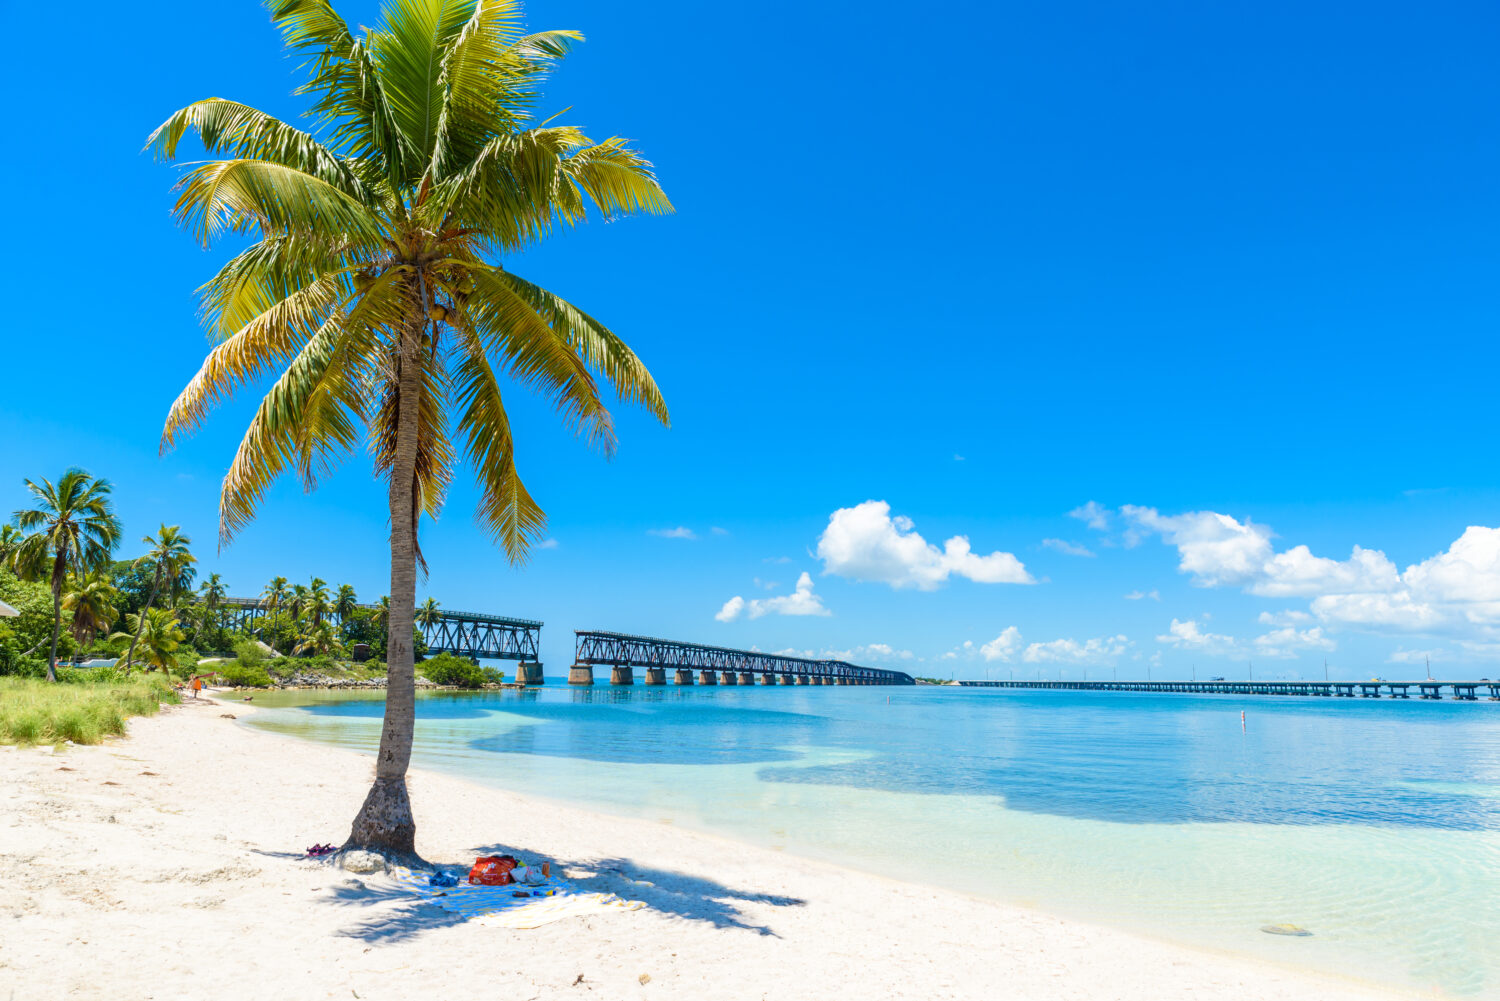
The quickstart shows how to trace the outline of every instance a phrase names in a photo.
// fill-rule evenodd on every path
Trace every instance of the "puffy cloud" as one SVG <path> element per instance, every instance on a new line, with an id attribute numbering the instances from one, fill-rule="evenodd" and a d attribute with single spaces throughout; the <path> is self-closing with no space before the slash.
<path id="1" fill-rule="evenodd" d="M 1135 590 L 1124 595 L 1124 599 L 1134 601 L 1148 598 L 1155 601 L 1160 601 L 1159 590 L 1153 589 L 1147 593 L 1147 591 Z"/>
<path id="2" fill-rule="evenodd" d="M 1195 619 L 1183 620 L 1172 618 L 1168 633 L 1156 637 L 1157 642 L 1210 656 L 1218 656 L 1238 652 L 1238 645 L 1233 637 L 1204 631 Z"/>
<path id="3" fill-rule="evenodd" d="M 716 620 L 723 622 L 735 621 L 743 612 L 752 620 L 768 614 L 795 616 L 828 616 L 833 614 L 823 606 L 821 598 L 813 593 L 814 583 L 809 573 L 803 572 L 799 577 L 792 594 L 768 598 L 747 600 L 737 595 L 726 601 L 715 616 Z"/>
<path id="4" fill-rule="evenodd" d="M 1021 648 L 1021 635 L 1019 629 L 1011 625 L 992 641 L 984 644 L 980 647 L 980 653 L 986 661 L 999 661 L 1009 662 Z M 965 648 L 972 648 L 972 641 L 966 641 Z"/>
<path id="5" fill-rule="evenodd" d="M 1023 655 L 1023 660 L 1030 663 L 1102 664 L 1109 665 L 1124 653 L 1129 644 L 1128 638 L 1122 634 L 1111 637 L 1089 639 L 1082 642 L 1068 638 L 1029 644 Z"/>
<path id="6" fill-rule="evenodd" d="M 550 537 L 537 544 L 537 548 L 541 550 L 558 549 L 559 543 L 557 539 Z"/>
<path id="7" fill-rule="evenodd" d="M 967 536 L 955 536 L 947 540 L 941 550 L 917 533 L 911 520 L 903 516 L 891 517 L 888 502 L 869 500 L 853 507 L 835 510 L 819 540 L 816 554 L 823 562 L 825 572 L 864 581 L 884 582 L 896 588 L 909 587 L 933 591 L 954 574 L 981 583 L 1035 583 L 1023 564 L 1011 553 L 998 551 L 983 556 L 973 553 Z"/>
<path id="8" fill-rule="evenodd" d="M 1264 625 L 1276 625 L 1280 626 L 1304 624 L 1314 621 L 1313 616 L 1308 613 L 1296 610 L 1285 610 L 1274 613 L 1265 610 L 1259 614 L 1257 621 Z"/>
<path id="9" fill-rule="evenodd" d="M 684 526 L 678 526 L 673 528 L 663 529 L 648 529 L 648 534 L 662 538 L 690 540 L 696 540 L 697 536 L 692 530 Z"/>
<path id="10" fill-rule="evenodd" d="M 727 529 L 718 526 L 714 526 L 710 528 L 711 534 L 718 536 L 727 536 L 731 534 Z"/>
<path id="11" fill-rule="evenodd" d="M 1047 538 L 1042 541 L 1042 545 L 1047 548 L 1053 549 L 1066 555 L 1082 557 L 1094 557 L 1096 554 L 1084 546 L 1079 544 L 1058 538 Z"/>
<path id="12" fill-rule="evenodd" d="M 1286 626 L 1257 637 L 1252 641 L 1257 655 L 1275 658 L 1288 658 L 1297 656 L 1299 652 L 1316 650 L 1331 651 L 1337 647 L 1334 641 L 1324 636 L 1321 626 L 1300 630 L 1290 626 Z"/>
<path id="13" fill-rule="evenodd" d="M 1083 521 L 1092 529 L 1099 531 L 1106 531 L 1110 528 L 1111 513 L 1109 509 L 1092 500 L 1069 512 L 1069 516 Z"/>
<path id="14" fill-rule="evenodd" d="M 1388 632 L 1452 634 L 1482 640 L 1500 639 L 1500 528 L 1471 526 L 1445 551 L 1401 570 L 1381 551 L 1355 545 L 1346 561 L 1317 556 L 1304 544 L 1276 552 L 1269 527 L 1215 512 L 1204 511 L 1165 516 L 1153 508 L 1126 505 L 1120 515 L 1141 531 L 1158 534 L 1178 551 L 1180 571 L 1192 575 L 1194 585 L 1206 587 L 1238 586 L 1254 596 L 1310 598 L 1310 611 L 1325 627 L 1347 626 Z M 1285 625 L 1293 622 L 1282 613 Z"/>

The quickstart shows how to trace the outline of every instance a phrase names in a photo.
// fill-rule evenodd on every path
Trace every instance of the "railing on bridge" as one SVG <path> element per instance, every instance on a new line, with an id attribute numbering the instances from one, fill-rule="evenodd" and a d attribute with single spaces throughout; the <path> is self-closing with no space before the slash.
<path id="1" fill-rule="evenodd" d="M 1500 701 L 1500 680 L 1446 681 L 1428 679 L 1419 681 L 1306 681 L 1302 680 L 1240 681 L 1083 681 L 1050 680 L 959 681 L 960 686 L 996 688 L 1218 694 L 1345 697 L 1381 698 L 1383 689 L 1390 698 L 1405 699 L 1411 697 L 1409 690 L 1416 688 L 1421 699 L 1442 699 L 1444 690 L 1450 691 L 1453 698 L 1463 701 L 1477 701 L 1480 691 L 1487 691 L 1489 701 Z"/>
<path id="2" fill-rule="evenodd" d="M 430 653 L 449 653 L 474 659 L 505 659 L 536 663 L 539 659 L 539 636 L 543 622 L 474 612 L 443 609 L 439 620 L 430 627 L 417 626 Z M 227 597 L 221 600 L 230 628 L 249 630 L 254 619 L 272 614 L 272 610 L 260 599 Z M 382 607 L 375 604 L 357 604 L 356 609 L 375 611 Z M 341 622 L 341 617 L 334 611 L 330 616 Z"/>
<path id="3" fill-rule="evenodd" d="M 665 670 L 674 668 L 676 684 L 694 684 L 693 672 L 698 671 L 698 684 L 763 684 L 914 685 L 914 678 L 902 672 L 860 666 L 837 660 L 823 660 L 743 650 L 611 632 L 577 630 L 576 635 L 576 658 L 569 677 L 570 684 L 593 684 L 593 666 L 606 665 L 611 668 L 611 684 L 633 684 L 633 667 L 646 668 L 645 684 L 666 684 Z"/>

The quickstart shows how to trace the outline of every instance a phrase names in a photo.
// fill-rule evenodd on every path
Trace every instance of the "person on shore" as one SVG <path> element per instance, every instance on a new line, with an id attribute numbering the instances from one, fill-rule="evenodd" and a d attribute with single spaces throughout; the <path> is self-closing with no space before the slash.
<path id="1" fill-rule="evenodd" d="M 191 678 L 190 685 L 192 692 L 192 698 L 196 700 L 200 691 L 204 688 L 203 675 L 196 675 Z"/>

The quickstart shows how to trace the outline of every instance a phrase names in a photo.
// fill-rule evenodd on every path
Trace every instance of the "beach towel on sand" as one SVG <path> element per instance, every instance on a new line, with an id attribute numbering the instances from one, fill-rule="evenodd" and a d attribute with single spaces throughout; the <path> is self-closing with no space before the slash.
<path id="1" fill-rule="evenodd" d="M 627 901 L 613 894 L 578 891 L 564 880 L 553 878 L 527 890 L 555 891 L 552 895 L 541 897 L 515 897 L 516 885 L 492 886 L 461 884 L 447 889 L 429 885 L 430 874 L 397 867 L 390 871 L 391 878 L 425 902 L 488 925 L 519 929 L 530 929 L 571 916 L 641 909 L 646 905 L 640 901 Z"/>

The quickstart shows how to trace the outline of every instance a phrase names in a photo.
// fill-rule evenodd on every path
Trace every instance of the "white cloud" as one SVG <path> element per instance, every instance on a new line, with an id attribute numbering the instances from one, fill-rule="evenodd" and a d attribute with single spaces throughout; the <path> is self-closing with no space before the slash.
<path id="1" fill-rule="evenodd" d="M 735 596 L 724 603 L 714 619 L 723 622 L 735 621 L 743 612 L 752 620 L 768 614 L 795 616 L 828 616 L 833 614 L 823 606 L 820 597 L 813 593 L 814 583 L 809 573 L 802 572 L 791 594 L 768 598 L 746 600 L 740 596 Z"/>
<path id="2" fill-rule="evenodd" d="M 1257 620 L 1260 624 L 1281 626 L 1305 624 L 1314 621 L 1313 616 L 1305 612 L 1290 609 L 1277 612 L 1261 611 Z"/>
<path id="3" fill-rule="evenodd" d="M 1069 638 L 1029 644 L 1023 655 L 1023 660 L 1029 663 L 1102 664 L 1109 665 L 1123 654 L 1129 645 L 1128 638 L 1122 634 L 1110 637 L 1089 639 L 1082 642 Z"/>
<path id="4" fill-rule="evenodd" d="M 1121 509 L 1122 516 L 1140 530 L 1157 534 L 1178 550 L 1180 571 L 1192 575 L 1194 585 L 1205 587 L 1235 586 L 1260 597 L 1309 597 L 1311 613 L 1326 627 L 1349 626 L 1377 631 L 1453 635 L 1475 640 L 1500 640 L 1500 528 L 1471 526 L 1445 551 L 1401 570 L 1382 552 L 1355 545 L 1348 559 L 1342 561 L 1314 555 L 1305 544 L 1276 553 L 1269 527 L 1215 512 L 1193 512 L 1165 517 L 1153 508 L 1126 506 Z"/>
<path id="5" fill-rule="evenodd" d="M 992 641 L 984 644 L 980 647 L 980 653 L 986 661 L 1000 661 L 1009 662 L 1020 649 L 1022 641 L 1019 629 L 1011 625 Z M 965 649 L 972 649 L 972 641 L 966 641 L 964 645 Z"/>
<path id="6" fill-rule="evenodd" d="M 779 557 L 770 557 L 764 558 L 762 562 L 769 564 L 788 564 L 793 562 L 792 558 L 785 556 L 781 556 Z"/>
<path id="7" fill-rule="evenodd" d="M 818 541 L 816 556 L 824 562 L 824 572 L 864 581 L 884 582 L 896 588 L 911 587 L 933 591 L 954 574 L 981 583 L 1035 583 L 1023 564 L 1011 553 L 997 551 L 983 557 L 972 552 L 968 537 L 958 535 L 947 540 L 941 550 L 917 533 L 911 520 L 903 516 L 891 517 L 888 502 L 871 500 L 852 507 L 836 510 Z"/>
<path id="8" fill-rule="evenodd" d="M 1392 652 L 1387 659 L 1389 663 L 1396 663 L 1426 666 L 1434 658 L 1441 659 L 1448 658 L 1452 655 L 1445 649 L 1437 648 L 1426 650 L 1408 650 L 1399 648 Z"/>
<path id="9" fill-rule="evenodd" d="M 674 528 L 664 529 L 654 529 L 648 530 L 648 534 L 663 538 L 674 539 L 695 540 L 698 536 L 690 529 L 683 526 L 678 526 Z"/>
<path id="10" fill-rule="evenodd" d="M 1288 658 L 1297 656 L 1299 652 L 1316 650 L 1331 651 L 1337 647 L 1334 641 L 1324 636 L 1321 626 L 1300 630 L 1290 626 L 1286 626 L 1267 633 L 1254 639 L 1253 643 L 1256 653 L 1260 656 L 1276 658 Z"/>
<path id="11" fill-rule="evenodd" d="M 721 536 L 727 536 L 731 533 L 727 529 L 717 526 L 713 526 L 710 530 L 712 535 Z"/>
<path id="12" fill-rule="evenodd" d="M 1183 620 L 1173 618 L 1167 634 L 1156 636 L 1157 642 L 1210 656 L 1219 656 L 1238 652 L 1238 645 L 1232 636 L 1203 631 L 1195 619 Z"/>
<path id="13" fill-rule="evenodd" d="M 957 462 L 961 462 L 966 461 L 965 457 L 960 454 L 954 454 L 953 460 Z"/>
<path id="14" fill-rule="evenodd" d="M 560 545 L 557 539 L 550 537 L 537 544 L 537 548 L 543 550 L 556 549 Z"/>
<path id="15" fill-rule="evenodd" d="M 1067 555 L 1082 557 L 1092 557 L 1096 554 L 1082 545 L 1058 538 L 1047 538 L 1042 540 L 1042 545 Z"/>
<path id="16" fill-rule="evenodd" d="M 1135 590 L 1124 595 L 1124 599 L 1135 601 L 1149 598 L 1155 601 L 1160 601 L 1159 590 L 1153 589 L 1147 593 L 1147 591 Z"/>
<path id="17" fill-rule="evenodd" d="M 1106 531 L 1110 528 L 1111 511 L 1093 500 L 1069 512 L 1069 516 L 1083 521 L 1092 529 L 1099 531 Z"/>

